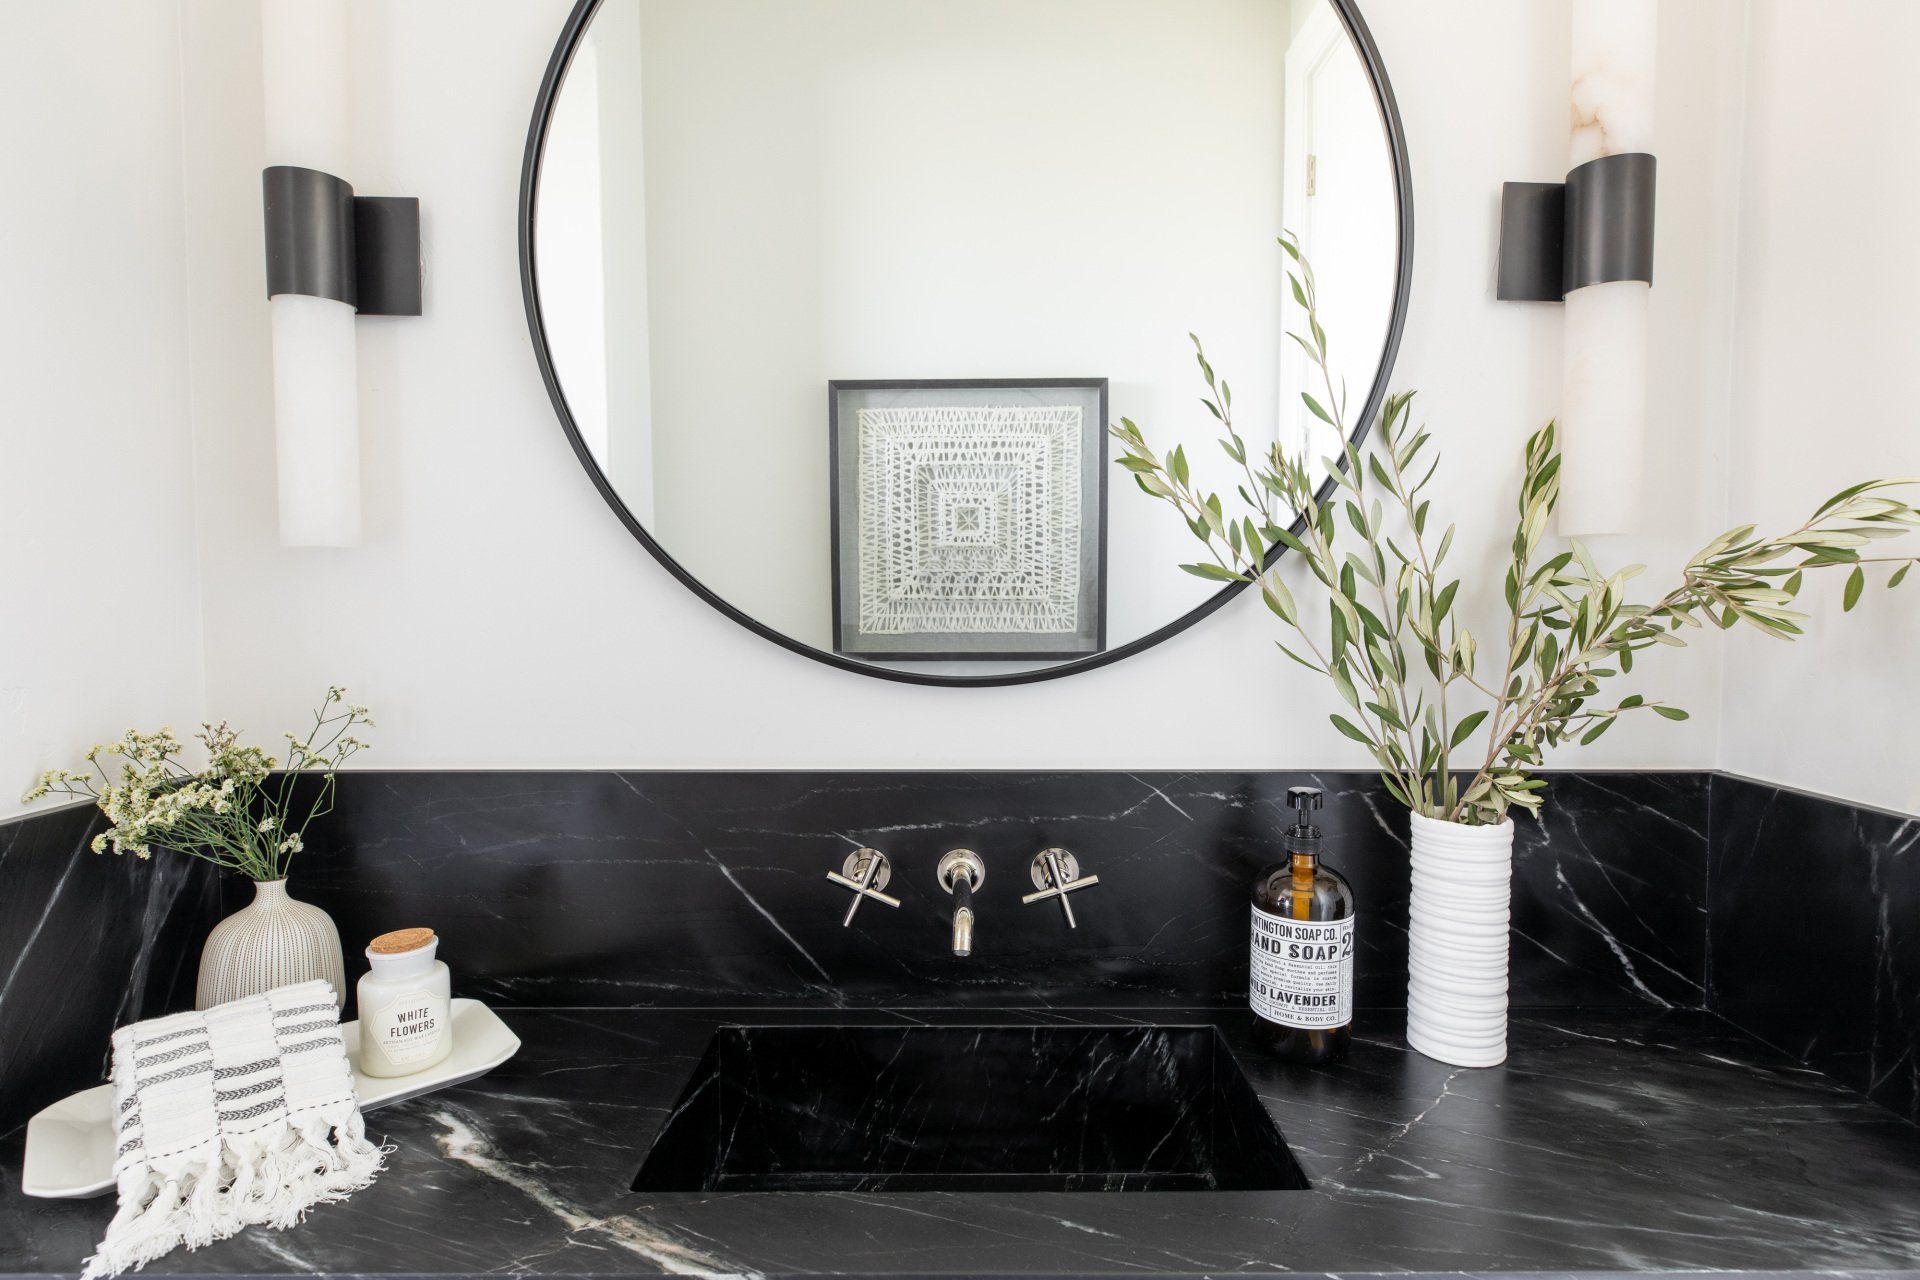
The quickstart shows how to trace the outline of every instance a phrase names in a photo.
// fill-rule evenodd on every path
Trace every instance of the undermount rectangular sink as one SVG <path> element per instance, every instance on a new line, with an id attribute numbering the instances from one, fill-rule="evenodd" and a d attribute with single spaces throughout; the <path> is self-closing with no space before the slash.
<path id="1" fill-rule="evenodd" d="M 631 1185 L 635 1191 L 1120 1191 L 1305 1189 L 1309 1183 L 1217 1030 L 1209 1026 L 1011 1027 L 730 1027 L 719 1029 Z"/>

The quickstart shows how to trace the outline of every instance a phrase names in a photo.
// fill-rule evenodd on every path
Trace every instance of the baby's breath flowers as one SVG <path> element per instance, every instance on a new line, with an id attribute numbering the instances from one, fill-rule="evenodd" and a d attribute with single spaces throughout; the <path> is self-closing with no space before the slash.
<path id="1" fill-rule="evenodd" d="M 194 737 L 204 749 L 208 764 L 196 772 L 182 761 L 183 744 L 168 727 L 149 734 L 129 729 L 120 739 L 88 749 L 83 770 L 49 769 L 23 798 L 28 803 L 53 794 L 93 799 L 110 823 L 91 843 L 92 850 L 149 859 L 156 848 L 189 854 L 261 882 L 285 878 L 292 856 L 303 849 L 306 826 L 332 808 L 336 769 L 368 744 L 350 731 L 374 726 L 366 706 L 344 703 L 345 689 L 333 685 L 314 715 L 314 724 L 303 737 L 289 732 L 286 765 L 276 776 L 277 761 L 258 748 L 241 744 L 228 723 L 204 724 Z M 307 771 L 320 775 L 319 787 L 296 822 L 293 812 L 295 785 Z M 114 761 L 121 762 L 117 779 L 109 770 Z"/>

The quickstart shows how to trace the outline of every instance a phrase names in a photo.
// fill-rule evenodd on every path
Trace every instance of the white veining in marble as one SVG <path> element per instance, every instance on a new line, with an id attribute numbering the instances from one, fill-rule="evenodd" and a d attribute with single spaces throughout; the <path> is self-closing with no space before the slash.
<path id="1" fill-rule="evenodd" d="M 757 1273 L 739 1270 L 698 1249 L 682 1243 L 628 1214 L 597 1216 L 536 1178 L 524 1162 L 517 1163 L 501 1156 L 490 1141 L 478 1131 L 476 1118 L 455 1114 L 451 1107 L 434 1111 L 433 1118 L 443 1131 L 437 1142 L 445 1157 L 515 1188 L 566 1225 L 570 1232 L 599 1235 L 670 1274 L 703 1276 L 718 1280 L 724 1277 L 758 1280 Z"/>

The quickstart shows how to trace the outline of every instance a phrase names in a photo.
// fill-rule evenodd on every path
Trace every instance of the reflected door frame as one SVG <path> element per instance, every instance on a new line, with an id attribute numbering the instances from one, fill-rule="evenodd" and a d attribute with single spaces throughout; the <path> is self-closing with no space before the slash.
<path id="1" fill-rule="evenodd" d="M 1309 215 L 1314 183 L 1315 158 L 1311 148 L 1315 74 L 1346 47 L 1349 36 L 1329 0 L 1318 0 L 1288 45 L 1284 58 L 1283 97 L 1282 226 L 1295 235 L 1303 254 L 1313 259 L 1313 229 Z M 1283 446 L 1303 450 L 1310 433 L 1309 413 L 1297 394 L 1305 389 L 1310 365 L 1299 345 L 1284 335 L 1306 330 L 1306 314 L 1287 287 L 1280 290 L 1281 340 L 1276 436 Z"/>

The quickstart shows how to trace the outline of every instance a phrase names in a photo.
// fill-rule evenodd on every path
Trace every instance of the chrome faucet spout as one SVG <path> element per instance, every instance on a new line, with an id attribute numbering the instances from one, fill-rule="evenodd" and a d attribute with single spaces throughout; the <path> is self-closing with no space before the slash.
<path id="1" fill-rule="evenodd" d="M 956 957 L 967 957 L 971 955 L 974 914 L 972 906 L 972 888 L 970 878 L 961 875 L 954 886 L 955 907 L 952 919 L 952 951 Z"/>
<path id="2" fill-rule="evenodd" d="M 984 882 L 985 866 L 978 854 L 968 849 L 953 849 L 944 854 L 937 867 L 937 877 L 942 887 L 954 896 L 955 902 L 952 924 L 952 952 L 958 958 L 972 955 L 974 922 L 973 893 Z"/>

